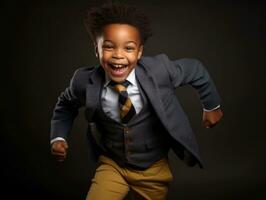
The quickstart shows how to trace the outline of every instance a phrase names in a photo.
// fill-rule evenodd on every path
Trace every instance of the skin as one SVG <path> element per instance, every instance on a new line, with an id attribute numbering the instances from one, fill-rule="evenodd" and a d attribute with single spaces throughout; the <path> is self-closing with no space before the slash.
<path id="1" fill-rule="evenodd" d="M 51 153 L 55 158 L 57 161 L 61 162 L 65 160 L 66 158 L 68 147 L 68 145 L 66 141 L 60 140 L 58 141 L 56 141 L 52 143 L 51 149 Z"/>
<path id="2" fill-rule="evenodd" d="M 219 108 L 209 112 L 203 111 L 202 119 L 202 123 L 205 128 L 211 128 L 215 126 L 220 121 L 223 116 L 223 113 L 221 109 Z"/>
<path id="3" fill-rule="evenodd" d="M 102 35 L 98 36 L 94 45 L 95 49 L 96 56 L 99 60 L 101 65 L 109 77 L 114 81 L 119 83 L 124 81 L 130 73 L 136 66 L 137 62 L 140 58 L 142 54 L 143 50 L 143 46 L 141 42 L 140 34 L 136 28 L 130 25 L 124 24 L 111 24 L 104 27 Z M 209 112 L 203 111 L 203 115 L 202 120 L 203 126 L 207 128 L 212 128 L 219 122 L 223 115 L 222 111 L 219 108 L 213 111 Z M 52 143 L 51 150 L 53 156 L 59 161 L 63 162 L 66 158 L 68 146 L 66 141 L 56 141 Z M 118 64 L 124 66 L 118 69 L 113 66 Z"/>
<path id="4" fill-rule="evenodd" d="M 95 47 L 96 56 L 97 56 L 99 60 L 101 65 L 109 77 L 114 81 L 119 83 L 124 81 L 132 70 L 136 67 L 137 62 L 140 58 L 142 54 L 143 50 L 143 45 L 141 44 L 141 40 L 140 35 L 138 31 L 135 27 L 125 24 L 112 24 L 106 26 L 103 31 L 103 34 L 97 37 Z M 116 64 L 120 64 L 124 66 L 118 70 L 112 66 Z"/>

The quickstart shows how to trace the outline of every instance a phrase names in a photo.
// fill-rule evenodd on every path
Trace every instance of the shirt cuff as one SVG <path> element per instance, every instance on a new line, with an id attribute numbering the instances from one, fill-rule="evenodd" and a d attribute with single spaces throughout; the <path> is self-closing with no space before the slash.
<path id="1" fill-rule="evenodd" d="M 67 141 L 63 138 L 61 137 L 57 137 L 53 139 L 50 141 L 50 145 L 51 144 L 56 141 Z"/>
<path id="2" fill-rule="evenodd" d="M 215 108 L 211 109 L 207 109 L 203 108 L 204 111 L 206 112 L 210 112 L 219 108 L 220 108 L 220 105 L 216 106 Z"/>

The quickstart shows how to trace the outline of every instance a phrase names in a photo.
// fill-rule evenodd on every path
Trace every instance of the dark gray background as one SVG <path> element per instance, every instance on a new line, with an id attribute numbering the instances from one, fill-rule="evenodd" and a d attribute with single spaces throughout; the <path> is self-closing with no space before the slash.
<path id="1" fill-rule="evenodd" d="M 224 117 L 220 123 L 212 129 L 204 129 L 201 124 L 202 109 L 196 92 L 188 86 L 177 90 L 177 94 L 190 120 L 197 137 L 206 169 L 188 168 L 170 152 L 171 166 L 175 178 L 170 187 L 169 199 L 237 199 L 241 198 L 262 199 L 266 197 L 265 187 L 266 183 L 265 169 L 266 165 L 265 150 L 265 84 L 263 78 L 265 71 L 265 4 L 261 1 L 222 2 L 210 1 L 127 1 L 141 7 L 151 19 L 154 32 L 154 36 L 150 39 L 145 47 L 144 55 L 154 55 L 164 52 L 172 59 L 187 57 L 198 58 L 204 63 L 215 83 L 223 100 L 222 105 Z M 1 90 L 1 166 L 3 189 L 10 198 L 21 197 L 40 199 L 84 199 L 90 183 L 91 165 L 87 155 L 85 136 L 86 123 L 82 109 L 73 127 L 69 140 L 70 149 L 67 160 L 63 163 L 57 163 L 50 156 L 49 136 L 50 120 L 58 95 L 65 89 L 75 69 L 82 66 L 93 66 L 98 64 L 94 54 L 93 47 L 83 25 L 83 18 L 87 7 L 99 4 L 104 1 L 77 1 L 10 1 L 4 5 L 1 27 L 3 50 L 2 55 Z"/>

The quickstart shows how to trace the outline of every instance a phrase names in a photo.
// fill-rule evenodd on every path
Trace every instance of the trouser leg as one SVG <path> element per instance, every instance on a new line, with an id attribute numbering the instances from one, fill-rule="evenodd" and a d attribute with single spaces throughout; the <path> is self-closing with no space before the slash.
<path id="1" fill-rule="evenodd" d="M 134 200 L 166 200 L 167 198 L 168 191 L 169 185 L 173 178 L 172 173 L 171 173 L 167 159 L 164 159 L 159 161 L 146 170 L 138 172 L 139 173 L 132 174 L 133 178 L 129 182 L 133 197 Z"/>
<path id="2" fill-rule="evenodd" d="M 99 167 L 96 170 L 94 178 L 92 179 L 92 183 L 86 199 L 87 200 L 122 200 L 127 194 L 129 190 L 129 187 L 127 183 L 119 171 L 113 166 L 107 163 L 101 163 Z"/>

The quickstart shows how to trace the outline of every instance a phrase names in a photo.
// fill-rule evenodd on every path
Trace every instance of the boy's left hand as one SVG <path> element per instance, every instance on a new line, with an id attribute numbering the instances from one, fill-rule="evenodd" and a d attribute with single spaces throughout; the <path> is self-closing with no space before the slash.
<path id="1" fill-rule="evenodd" d="M 203 126 L 207 128 L 211 128 L 215 126 L 220 120 L 222 118 L 223 114 L 222 110 L 219 108 L 217 109 L 216 109 L 212 111 L 203 111 Z"/>

